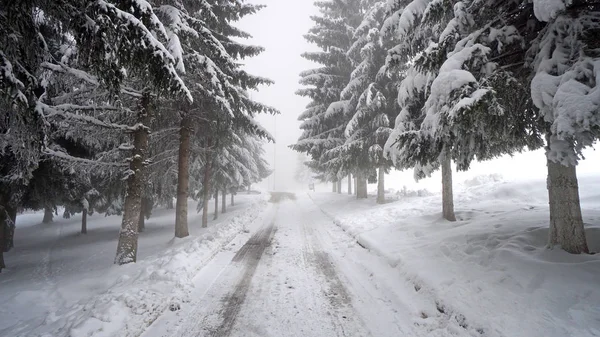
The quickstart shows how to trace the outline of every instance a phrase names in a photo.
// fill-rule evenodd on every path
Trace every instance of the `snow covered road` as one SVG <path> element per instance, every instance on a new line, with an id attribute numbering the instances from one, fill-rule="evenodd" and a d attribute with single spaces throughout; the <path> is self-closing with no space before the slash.
<path id="1" fill-rule="evenodd" d="M 334 224 L 332 220 L 306 195 L 290 195 L 290 199 L 275 203 L 267 211 L 251 238 L 242 245 L 233 244 L 217 255 L 196 277 L 196 287 L 192 302 L 182 305 L 179 311 L 168 312 L 156 321 L 143 336 L 148 337 L 178 336 L 237 336 L 241 337 L 298 336 L 446 336 L 450 335 L 469 336 L 473 334 L 436 309 L 435 301 L 420 294 L 409 281 L 403 279 L 382 259 L 357 245 L 354 240 Z M 288 199 L 281 195 L 274 199 Z"/>

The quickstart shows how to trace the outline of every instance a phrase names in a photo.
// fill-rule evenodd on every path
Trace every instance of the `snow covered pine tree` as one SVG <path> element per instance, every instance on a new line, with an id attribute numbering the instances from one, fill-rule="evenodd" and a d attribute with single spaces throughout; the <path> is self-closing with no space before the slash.
<path id="1" fill-rule="evenodd" d="M 581 150 L 592 145 L 600 136 L 600 63 L 600 3 L 591 1 L 565 1 L 561 0 L 543 1 L 537 0 L 532 3 L 536 19 L 546 23 L 529 51 L 533 59 L 531 63 L 535 74 L 531 82 L 531 94 L 534 104 L 540 111 L 544 120 L 547 124 L 546 138 L 547 142 L 546 151 L 548 170 L 548 187 L 550 211 L 550 223 L 549 246 L 558 245 L 569 253 L 589 253 L 581 212 L 576 169 L 577 162 L 582 159 Z"/>

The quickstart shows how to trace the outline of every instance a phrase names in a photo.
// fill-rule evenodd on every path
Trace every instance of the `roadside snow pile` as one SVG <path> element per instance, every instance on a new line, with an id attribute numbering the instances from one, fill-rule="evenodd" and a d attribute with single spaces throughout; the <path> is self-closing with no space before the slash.
<path id="1" fill-rule="evenodd" d="M 384 257 L 392 267 L 396 267 L 400 275 L 414 284 L 415 291 L 434 298 L 439 310 L 455 318 L 461 326 L 474 328 L 484 336 L 600 336 L 600 255 L 571 255 L 559 249 L 547 249 L 548 225 L 548 211 L 545 180 L 524 183 L 506 182 L 492 176 L 475 178 L 456 188 L 455 199 L 458 222 L 449 222 L 441 219 L 440 195 L 429 197 L 405 199 L 381 206 L 373 206 L 373 199 L 359 201 L 346 198 L 336 201 L 325 194 L 312 196 L 325 211 L 333 216 L 337 224 L 356 238 L 360 244 Z M 590 251 L 600 252 L 600 176 L 579 178 L 583 212 Z"/>
<path id="2" fill-rule="evenodd" d="M 200 229 L 200 214 L 189 213 L 188 221 L 193 235 L 183 239 L 173 239 L 173 210 L 155 210 L 153 217 L 148 220 L 145 232 L 140 235 L 138 263 L 121 266 L 112 265 L 120 218 L 96 216 L 90 218 L 87 235 L 78 234 L 79 219 L 61 219 L 50 225 L 26 224 L 29 215 L 17 220 L 20 231 L 20 245 L 15 248 L 13 266 L 8 273 L 3 273 L 3 286 L 0 290 L 0 300 L 4 301 L 7 311 L 1 311 L 3 319 L 0 323 L 0 336 L 83 337 L 138 336 L 166 310 L 177 310 L 181 304 L 190 300 L 190 293 L 193 289 L 193 277 L 213 256 L 260 216 L 267 205 L 265 196 L 240 195 L 238 203 L 204 229 Z M 36 300 L 23 296 L 30 293 L 37 294 Z"/>
<path id="3" fill-rule="evenodd" d="M 51 336 L 68 335 L 72 337 L 84 337 L 137 336 L 166 310 L 178 310 L 181 303 L 190 301 L 189 295 L 193 287 L 192 279 L 203 266 L 224 246 L 245 229 L 245 225 L 254 221 L 264 209 L 255 204 L 223 225 L 211 228 L 202 235 L 174 241 L 170 249 L 153 258 L 149 258 L 137 264 L 111 268 L 110 273 L 114 273 L 114 277 L 108 276 L 107 279 L 118 279 L 115 283 L 109 287 L 106 293 L 90 301 L 84 301 L 71 308 L 59 321 L 61 326 Z M 262 207 L 266 201 L 261 201 Z"/>

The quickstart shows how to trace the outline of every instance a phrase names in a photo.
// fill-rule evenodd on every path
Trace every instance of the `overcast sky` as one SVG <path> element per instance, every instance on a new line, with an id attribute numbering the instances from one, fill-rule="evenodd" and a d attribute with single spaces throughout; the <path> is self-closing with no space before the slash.
<path id="1" fill-rule="evenodd" d="M 299 87 L 299 72 L 316 66 L 300 57 L 301 53 L 316 49 L 304 40 L 303 36 L 313 24 L 309 17 L 317 13 L 311 0 L 251 0 L 248 2 L 268 5 L 259 14 L 249 16 L 237 25 L 254 36 L 250 43 L 265 47 L 266 51 L 260 55 L 245 61 L 247 70 L 254 74 L 270 78 L 276 82 L 273 86 L 261 88 L 252 98 L 275 107 L 282 112 L 276 118 L 263 116 L 259 120 L 264 127 L 276 136 L 277 144 L 266 146 L 268 159 L 275 171 L 275 175 L 262 184 L 262 188 L 282 190 L 294 189 L 299 187 L 293 179 L 298 162 L 298 155 L 287 147 L 295 142 L 300 134 L 298 117 L 309 101 L 294 94 Z M 474 163 L 469 172 L 456 174 L 454 181 L 458 183 L 477 175 L 488 174 L 499 174 L 509 180 L 532 179 L 545 179 L 546 173 L 545 157 L 543 151 L 539 151 L 520 154 L 512 158 L 508 156 L 484 163 Z M 441 189 L 441 179 L 438 172 L 428 179 L 415 183 L 411 171 L 402 173 L 396 172 L 390 175 L 386 183 L 387 187 L 398 189 L 405 185 L 411 188 L 425 188 L 436 191 Z M 579 174 L 597 173 L 600 169 L 600 153 L 591 149 L 585 152 L 587 160 L 581 162 L 578 170 Z"/>

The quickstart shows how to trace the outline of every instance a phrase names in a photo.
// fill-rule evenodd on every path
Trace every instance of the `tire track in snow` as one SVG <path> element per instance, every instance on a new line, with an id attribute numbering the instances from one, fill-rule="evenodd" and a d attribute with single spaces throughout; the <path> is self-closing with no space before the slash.
<path id="1" fill-rule="evenodd" d="M 476 326 L 472 326 L 465 316 L 457 310 L 448 305 L 441 299 L 437 295 L 434 289 L 427 287 L 425 283 L 420 281 L 418 275 L 410 275 L 398 265 L 393 266 L 386 262 L 388 266 L 399 271 L 398 276 L 402 275 L 405 291 L 404 301 L 419 305 L 422 309 L 418 311 L 420 316 L 414 318 L 414 327 L 417 334 L 421 330 L 426 330 L 428 335 L 437 336 L 444 336 L 448 335 L 459 336 L 484 336 L 488 335 L 484 330 Z M 372 255 L 371 250 L 358 242 L 358 238 L 351 235 L 343 229 L 335 217 L 325 210 L 307 193 L 310 200 L 319 210 L 323 214 L 332 222 L 335 227 L 337 232 L 342 233 L 367 252 Z M 380 288 L 385 282 L 378 283 L 377 287 L 379 291 L 384 292 L 386 287 Z M 387 290 L 388 295 L 392 295 L 395 291 L 391 291 Z M 380 256 L 374 252 L 373 256 Z"/>
<path id="2" fill-rule="evenodd" d="M 330 303 L 330 307 L 333 312 L 331 316 L 338 336 L 352 336 L 352 332 L 347 332 L 345 328 L 348 319 L 355 319 L 355 315 L 350 294 L 339 277 L 332 261 L 329 255 L 324 249 L 313 228 L 314 224 L 308 224 L 304 221 L 302 225 L 302 230 L 305 242 L 304 257 L 308 264 L 312 266 L 323 279 L 325 295 Z M 364 325 L 361 321 L 359 325 Z"/>
<path id="3" fill-rule="evenodd" d="M 229 336 L 234 325 L 237 317 L 246 298 L 251 281 L 255 273 L 259 262 L 265 250 L 270 243 L 272 238 L 272 234 L 276 223 L 273 220 L 267 227 L 262 229 L 252 236 L 236 254 L 232 260 L 232 264 L 238 262 L 243 264 L 245 269 L 240 280 L 238 282 L 233 291 L 224 301 L 224 309 L 221 315 L 223 319 L 222 323 L 209 335 L 216 337 L 224 337 Z"/>
<path id="4" fill-rule="evenodd" d="M 357 314 L 351 303 L 350 297 L 340 281 L 336 282 L 337 274 L 328 254 L 314 239 L 318 234 L 308 236 L 308 232 L 323 223 L 319 221 L 313 222 L 312 208 L 306 209 L 306 200 L 287 198 L 291 200 L 282 203 L 275 219 L 276 231 L 259 262 L 246 296 L 238 312 L 234 324 L 226 336 L 237 337 L 363 337 L 372 335 L 364 327 L 364 323 Z M 221 336 L 224 332 L 215 332 L 206 326 L 218 327 L 222 322 L 222 316 L 209 314 L 204 322 L 212 324 L 203 324 L 205 334 L 199 333 L 192 336 Z M 232 289 L 241 277 L 237 277 L 234 282 L 221 286 Z"/>

